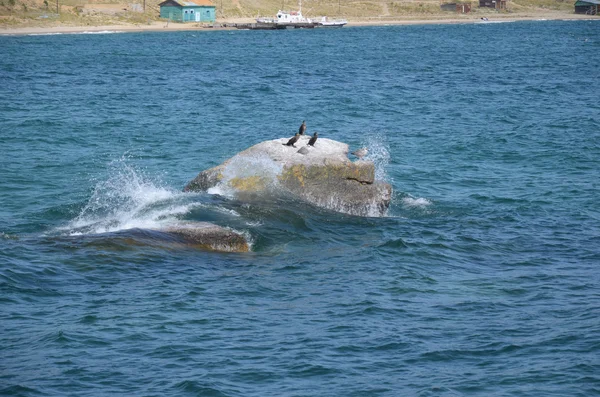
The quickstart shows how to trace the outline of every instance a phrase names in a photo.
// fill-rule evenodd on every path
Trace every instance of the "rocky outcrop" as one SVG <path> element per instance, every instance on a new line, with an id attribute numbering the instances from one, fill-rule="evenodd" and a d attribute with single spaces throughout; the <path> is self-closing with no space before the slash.
<path id="1" fill-rule="evenodd" d="M 164 233 L 175 236 L 187 245 L 206 250 L 224 252 L 250 252 L 250 245 L 247 240 L 242 234 L 227 228 L 206 222 L 188 222 L 169 226 L 160 231 Z"/>
<path id="2" fill-rule="evenodd" d="M 237 193 L 270 193 L 282 190 L 315 205 L 344 213 L 361 216 L 384 216 L 391 200 L 392 189 L 389 184 L 375 180 L 375 164 L 367 160 L 350 161 L 348 157 L 348 144 L 320 137 L 314 147 L 307 145 L 309 137 L 302 136 L 294 147 L 285 145 L 289 138 L 283 138 L 262 142 L 243 151 L 216 167 L 203 171 L 184 188 L 185 191 L 205 191 L 218 188 L 222 191 Z"/>

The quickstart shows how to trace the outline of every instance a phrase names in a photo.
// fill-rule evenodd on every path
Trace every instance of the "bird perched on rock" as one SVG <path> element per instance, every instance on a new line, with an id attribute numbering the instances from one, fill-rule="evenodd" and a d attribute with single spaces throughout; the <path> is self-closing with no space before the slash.
<path id="1" fill-rule="evenodd" d="M 299 135 L 304 135 L 304 134 L 306 130 L 306 125 L 304 119 L 300 127 L 299 128 L 299 132 L 298 130 Z"/>
<path id="2" fill-rule="evenodd" d="M 360 159 L 367 155 L 368 151 L 369 150 L 365 147 L 363 147 L 351 153 Z"/>
<path id="3" fill-rule="evenodd" d="M 287 146 L 291 146 L 295 147 L 294 145 L 298 140 L 300 136 L 299 133 L 297 133 L 285 144 L 283 144 Z"/>
<path id="4" fill-rule="evenodd" d="M 308 143 L 309 146 L 313 146 L 314 148 L 315 141 L 316 143 L 318 137 L 318 133 L 316 132 L 314 132 L 313 137 L 311 137 Z"/>

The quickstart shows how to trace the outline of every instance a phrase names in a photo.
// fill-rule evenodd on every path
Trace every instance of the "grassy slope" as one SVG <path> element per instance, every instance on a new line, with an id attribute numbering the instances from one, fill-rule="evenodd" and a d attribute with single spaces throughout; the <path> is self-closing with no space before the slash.
<path id="1" fill-rule="evenodd" d="M 56 0 L 0 0 L 0 26 L 6 27 L 15 26 L 41 26 L 58 23 L 70 25 L 96 25 L 120 23 L 145 24 L 158 19 L 158 4 L 163 0 L 146 0 L 147 13 L 143 14 L 130 12 L 123 12 L 117 15 L 109 15 L 100 13 L 84 16 L 78 12 L 78 7 L 95 3 L 111 3 L 120 4 L 135 3 L 142 4 L 143 0 L 58 0 L 60 7 L 60 15 L 56 15 Z M 440 0 L 303 0 L 303 14 L 310 17 L 325 15 L 332 17 L 344 17 L 352 21 L 369 20 L 392 20 L 416 18 L 423 19 L 454 18 L 457 14 L 440 11 Z M 297 0 L 212 0 L 217 8 L 217 19 L 252 18 L 259 16 L 273 16 L 278 9 L 284 8 L 290 10 L 297 9 Z M 527 13 L 532 15 L 552 10 L 567 12 L 573 12 L 574 0 L 509 0 L 509 9 L 507 13 Z M 471 2 L 473 12 L 489 14 L 497 11 L 490 9 L 478 9 L 478 0 L 463 0 L 463 2 Z M 443 0 L 443 2 L 452 2 L 456 0 Z"/>

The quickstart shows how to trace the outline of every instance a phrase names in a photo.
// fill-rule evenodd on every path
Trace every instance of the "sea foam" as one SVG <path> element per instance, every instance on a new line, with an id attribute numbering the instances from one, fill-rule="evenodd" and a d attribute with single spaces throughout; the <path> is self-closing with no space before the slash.
<path id="1" fill-rule="evenodd" d="M 187 213 L 200 204 L 184 202 L 185 194 L 161 186 L 156 182 L 149 179 L 139 170 L 128 164 L 121 159 L 111 165 L 108 178 L 97 183 L 94 188 L 91 197 L 75 219 L 61 229 L 71 235 L 105 233 L 134 228 L 161 228 L 176 221 L 177 217 Z"/>
<path id="2" fill-rule="evenodd" d="M 420 207 L 422 208 L 430 206 L 432 203 L 429 199 L 423 198 L 403 197 L 402 202 L 405 206 L 410 207 Z"/>

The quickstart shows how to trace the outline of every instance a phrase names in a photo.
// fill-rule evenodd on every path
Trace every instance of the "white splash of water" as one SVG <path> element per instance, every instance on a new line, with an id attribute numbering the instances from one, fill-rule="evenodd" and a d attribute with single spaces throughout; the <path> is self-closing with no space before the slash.
<path id="1" fill-rule="evenodd" d="M 237 155 L 232 158 L 225 167 L 222 180 L 215 186 L 206 191 L 210 194 L 216 194 L 228 197 L 235 196 L 236 190 L 232 188 L 231 183 L 232 179 L 243 179 L 253 177 L 258 177 L 267 182 L 267 188 L 277 188 L 278 178 L 282 171 L 283 166 L 277 163 L 267 156 L 258 154 L 254 155 L 248 155 Z"/>
<path id="2" fill-rule="evenodd" d="M 425 198 L 423 198 L 403 197 L 402 202 L 405 206 L 410 207 L 415 207 L 424 208 L 429 206 L 433 203 L 431 201 Z"/>
<path id="3" fill-rule="evenodd" d="M 160 228 L 188 212 L 198 204 L 178 203 L 177 199 L 185 194 L 162 187 L 146 178 L 141 171 L 136 169 L 122 159 L 113 163 L 110 170 L 108 179 L 97 183 L 90 199 L 77 217 L 66 226 L 60 229 L 72 235 L 105 233 L 134 228 Z"/>
<path id="4" fill-rule="evenodd" d="M 0 232 L 0 239 L 15 240 L 19 239 L 18 238 L 18 237 L 14 235 L 10 235 L 6 233 L 2 232 Z"/>
<path id="5" fill-rule="evenodd" d="M 386 135 L 382 133 L 367 133 L 364 137 L 365 139 L 362 143 L 365 148 L 367 146 L 368 152 L 364 159 L 372 161 L 375 165 L 375 179 L 381 181 L 388 181 L 388 177 L 386 169 L 390 161 L 390 154 L 388 148 L 389 147 Z"/>

